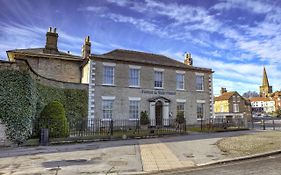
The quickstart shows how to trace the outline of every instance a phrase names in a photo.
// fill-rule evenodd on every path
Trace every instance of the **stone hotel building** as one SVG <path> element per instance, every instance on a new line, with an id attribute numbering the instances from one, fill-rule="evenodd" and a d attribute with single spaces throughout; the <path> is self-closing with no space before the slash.
<path id="1" fill-rule="evenodd" d="M 184 63 L 175 60 L 162 55 L 129 50 L 123 50 L 117 49 L 107 53 L 99 55 L 94 54 L 90 55 L 84 63 L 83 75 L 82 83 L 89 83 L 89 108 L 88 115 L 89 119 L 116 120 L 122 119 L 131 120 L 136 120 L 140 118 L 141 111 L 147 111 L 152 125 L 168 125 L 167 119 L 175 118 L 178 111 L 183 111 L 188 124 L 195 124 L 201 119 L 209 118 L 212 114 L 213 109 L 212 104 L 212 70 L 210 69 L 196 67 L 192 66 L 192 59 L 190 54 L 186 54 Z M 90 53 L 90 43 L 88 37 L 83 48 L 85 52 Z"/>

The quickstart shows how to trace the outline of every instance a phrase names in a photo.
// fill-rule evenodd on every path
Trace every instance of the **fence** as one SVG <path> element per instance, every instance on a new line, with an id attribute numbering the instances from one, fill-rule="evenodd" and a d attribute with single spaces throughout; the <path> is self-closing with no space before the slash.
<path id="1" fill-rule="evenodd" d="M 281 119 L 279 118 L 275 118 L 266 117 L 262 118 L 253 118 L 251 124 L 250 122 L 250 126 L 253 128 L 251 129 L 266 130 L 281 130 Z"/>

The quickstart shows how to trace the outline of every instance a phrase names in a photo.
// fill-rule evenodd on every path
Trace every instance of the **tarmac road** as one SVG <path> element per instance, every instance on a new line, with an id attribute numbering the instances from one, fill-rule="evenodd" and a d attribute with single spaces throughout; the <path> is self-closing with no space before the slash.
<path id="1" fill-rule="evenodd" d="M 217 165 L 213 165 L 209 166 L 183 170 L 165 172 L 157 173 L 158 174 L 164 175 L 168 174 L 185 175 L 221 175 L 219 174 L 226 175 L 280 175 L 281 173 L 281 154 L 276 154 L 276 155 L 259 158 L 240 161 L 228 163 Z"/>

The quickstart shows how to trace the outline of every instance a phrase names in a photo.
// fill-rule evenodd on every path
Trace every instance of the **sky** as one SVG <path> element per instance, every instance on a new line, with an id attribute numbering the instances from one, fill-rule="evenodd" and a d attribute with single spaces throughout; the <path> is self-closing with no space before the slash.
<path id="1" fill-rule="evenodd" d="M 191 53 L 193 58 L 194 66 L 210 68 L 215 71 L 213 83 L 215 95 L 219 95 L 220 87 L 224 87 L 231 91 L 237 91 L 241 94 L 249 90 L 259 92 L 259 87 L 262 81 L 262 74 L 263 66 L 266 67 L 270 83 L 274 90 L 281 90 L 281 83 L 280 79 L 281 71 L 281 0 L 275 0 L 172 0 L 59 0 L 0 0 L 0 59 L 7 60 L 6 51 L 12 49 L 45 47 L 45 35 L 49 27 L 56 27 L 59 35 L 58 48 L 63 51 L 69 51 L 73 54 L 81 55 L 81 48 L 84 38 L 89 34 L 92 44 L 92 53 L 101 54 L 116 49 L 127 49 L 162 54 L 182 62 L 186 52 Z"/>

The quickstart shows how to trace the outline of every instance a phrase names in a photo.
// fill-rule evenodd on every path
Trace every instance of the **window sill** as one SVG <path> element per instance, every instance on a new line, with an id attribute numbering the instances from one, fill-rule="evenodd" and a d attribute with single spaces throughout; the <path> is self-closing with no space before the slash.
<path id="1" fill-rule="evenodd" d="M 111 84 L 102 84 L 102 86 L 110 86 L 115 87 L 117 85 Z"/>
<path id="2" fill-rule="evenodd" d="M 204 92 L 204 90 L 195 90 L 198 92 Z"/>
<path id="3" fill-rule="evenodd" d="M 101 119 L 101 121 L 112 121 L 112 119 Z"/>
<path id="4" fill-rule="evenodd" d="M 176 91 L 185 91 L 185 89 L 176 89 Z"/>
<path id="5" fill-rule="evenodd" d="M 129 86 L 129 88 L 142 88 L 139 86 Z"/>
<path id="6" fill-rule="evenodd" d="M 154 89 L 164 90 L 164 88 L 162 87 L 154 87 Z"/>
<path id="7" fill-rule="evenodd" d="M 129 119 L 129 121 L 138 121 L 140 119 Z"/>

